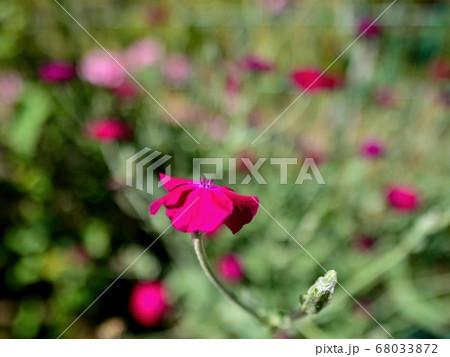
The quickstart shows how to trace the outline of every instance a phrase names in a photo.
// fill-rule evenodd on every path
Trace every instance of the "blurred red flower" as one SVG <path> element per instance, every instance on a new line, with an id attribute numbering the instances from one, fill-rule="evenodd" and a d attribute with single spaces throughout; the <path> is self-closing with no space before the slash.
<path id="1" fill-rule="evenodd" d="M 61 61 L 51 62 L 46 64 L 41 67 L 39 71 L 39 75 L 41 79 L 44 83 L 48 83 L 65 82 L 72 80 L 76 75 L 76 70 L 74 65 L 70 63 Z"/>
<path id="2" fill-rule="evenodd" d="M 417 191 L 413 188 L 402 184 L 397 185 L 393 185 L 388 188 L 386 192 L 386 199 L 391 206 L 396 209 L 400 211 L 412 211 L 418 208 L 419 204 L 419 195 Z"/>
<path id="3" fill-rule="evenodd" d="M 360 150 L 362 156 L 371 159 L 379 157 L 383 155 L 385 151 L 384 143 L 380 140 L 375 138 L 371 139 L 368 139 L 362 143 Z"/>
<path id="4" fill-rule="evenodd" d="M 136 97 L 139 93 L 138 88 L 132 83 L 126 80 L 116 88 L 113 89 L 114 94 L 119 97 L 122 98 L 132 98 Z"/>
<path id="5" fill-rule="evenodd" d="M 187 179 L 175 178 L 160 174 L 161 181 L 166 189 L 170 192 L 161 198 L 153 202 L 150 207 L 150 214 L 155 215 L 163 204 L 166 208 L 166 214 L 171 220 L 174 227 L 178 230 L 184 232 L 196 232 L 213 233 L 224 223 L 234 234 L 241 230 L 244 225 L 250 223 L 257 212 L 259 207 L 258 198 L 254 196 L 247 196 L 236 194 L 232 189 L 222 186 L 215 186 L 211 180 L 203 179 L 199 182 Z"/>
<path id="6" fill-rule="evenodd" d="M 430 77 L 437 80 L 443 80 L 450 79 L 450 61 L 446 59 L 442 58 L 438 58 L 438 59 L 433 60 L 430 64 L 428 69 Z"/>
<path id="7" fill-rule="evenodd" d="M 107 118 L 94 121 L 87 124 L 84 129 L 87 136 L 101 142 L 106 142 L 118 140 L 126 140 L 132 138 L 133 132 L 131 128 L 125 123 L 118 120 L 114 118 Z"/>
<path id="8" fill-rule="evenodd" d="M 169 294 L 167 289 L 161 281 L 155 281 L 153 282 L 139 282 L 132 289 L 129 300 L 129 310 L 133 318 L 140 324 L 146 327 L 153 327 L 158 325 L 171 308 L 169 301 Z"/>
<path id="9" fill-rule="evenodd" d="M 275 64 L 271 61 L 267 59 L 258 56 L 252 55 L 250 55 L 242 59 L 241 64 L 242 69 L 249 72 L 266 72 L 271 71 L 275 69 Z"/>
<path id="10" fill-rule="evenodd" d="M 221 276 L 227 281 L 231 283 L 236 283 L 242 280 L 244 276 L 244 268 L 242 263 L 238 256 L 232 254 L 228 254 L 219 258 L 217 265 L 218 270 Z"/>
<path id="11" fill-rule="evenodd" d="M 324 90 L 334 90 L 339 88 L 344 85 L 344 80 L 343 76 L 336 74 L 330 74 L 326 73 L 322 74 L 323 71 L 317 68 L 305 68 L 294 70 L 291 74 L 291 79 L 298 88 L 302 90 L 306 90 L 309 92 L 318 92 Z"/>
<path id="12" fill-rule="evenodd" d="M 353 243 L 356 250 L 362 253 L 365 253 L 370 251 L 374 248 L 376 241 L 375 239 L 369 236 L 363 235 L 360 235 L 356 236 Z"/>
<path id="13" fill-rule="evenodd" d="M 381 29 L 376 23 L 372 23 L 375 21 L 373 19 L 369 18 L 364 18 L 359 21 L 358 28 L 358 32 L 359 34 L 363 34 L 363 36 L 367 38 L 371 38 L 378 37 L 381 33 Z"/>

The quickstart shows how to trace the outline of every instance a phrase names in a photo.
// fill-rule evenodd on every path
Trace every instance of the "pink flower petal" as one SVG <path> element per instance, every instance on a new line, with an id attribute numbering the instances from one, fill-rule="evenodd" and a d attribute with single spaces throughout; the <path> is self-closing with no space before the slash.
<path id="1" fill-rule="evenodd" d="M 220 190 L 216 190 L 197 188 L 190 192 L 183 205 L 178 208 L 167 208 L 166 212 L 167 216 L 171 219 L 175 228 L 183 232 L 201 232 L 210 233 L 215 231 L 233 211 L 233 202 L 224 194 Z"/>

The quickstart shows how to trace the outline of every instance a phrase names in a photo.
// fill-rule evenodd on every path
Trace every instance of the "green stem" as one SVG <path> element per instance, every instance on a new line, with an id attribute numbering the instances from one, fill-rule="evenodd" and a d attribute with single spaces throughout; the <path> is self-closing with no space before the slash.
<path id="1" fill-rule="evenodd" d="M 214 273 L 210 265 L 204 248 L 203 239 L 203 233 L 192 233 L 192 240 L 195 251 L 200 264 L 206 276 L 219 292 L 259 321 L 271 327 L 280 328 L 287 328 L 293 320 L 303 316 L 303 313 L 295 313 L 290 316 L 281 315 L 277 313 L 270 313 L 262 309 L 255 309 L 251 306 L 245 303 L 234 293 L 226 288 Z"/>

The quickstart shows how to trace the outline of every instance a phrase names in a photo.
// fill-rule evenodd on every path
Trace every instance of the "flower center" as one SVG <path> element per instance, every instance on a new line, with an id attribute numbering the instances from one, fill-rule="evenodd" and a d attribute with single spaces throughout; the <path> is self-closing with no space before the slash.
<path id="1" fill-rule="evenodd" d="M 213 180 L 211 179 L 201 178 L 199 184 L 200 187 L 205 188 L 209 188 L 207 189 L 213 188 Z"/>

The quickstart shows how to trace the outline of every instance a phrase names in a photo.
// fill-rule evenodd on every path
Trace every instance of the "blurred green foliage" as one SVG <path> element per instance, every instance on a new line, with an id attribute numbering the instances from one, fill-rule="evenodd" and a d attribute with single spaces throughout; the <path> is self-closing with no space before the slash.
<path id="1" fill-rule="evenodd" d="M 257 157 L 298 157 L 300 162 L 311 151 L 323 153 L 324 161 L 319 167 L 327 185 L 310 182 L 294 186 L 299 166 L 288 169 L 288 185 L 279 185 L 279 168 L 267 164 L 260 170 L 269 184 L 235 185 L 236 192 L 258 196 L 263 206 L 327 269 L 337 270 L 339 282 L 396 338 L 450 337 L 449 247 L 450 215 L 448 80 L 436 80 L 429 77 L 429 65 L 435 58 L 449 58 L 448 17 L 450 10 L 444 1 L 399 1 L 380 19 L 382 33 L 379 39 L 361 39 L 329 70 L 346 75 L 346 87 L 338 92 L 302 96 L 254 146 L 250 144 L 300 93 L 288 80 L 292 68 L 314 65 L 325 69 L 356 37 L 356 19 L 366 16 L 375 18 L 390 4 L 379 1 L 290 1 L 287 8 L 278 14 L 266 12 L 258 1 L 176 2 L 60 1 L 106 49 L 118 51 L 147 36 L 163 43 L 166 53 L 184 53 L 191 61 L 193 74 L 185 84 L 176 87 L 165 80 L 159 63 L 135 74 L 144 87 L 200 141 L 199 146 L 143 91 L 137 98 L 123 99 L 79 79 L 63 84 L 44 84 L 39 78 L 39 67 L 50 60 L 77 61 L 97 44 L 53 1 L 22 0 L 0 4 L 0 73 L 15 70 L 23 77 L 23 90 L 16 103 L 0 107 L 0 227 L 0 338 L 56 338 L 171 223 L 165 215 L 148 216 L 148 204 L 165 193 L 160 188 L 153 197 L 124 185 L 126 159 L 146 146 L 172 156 L 172 175 L 179 177 L 192 177 L 192 157 L 233 157 L 245 149 Z M 187 236 L 170 228 L 63 336 L 68 337 L 234 338 L 269 338 L 277 336 L 220 296 L 202 274 Z M 245 281 L 231 288 L 248 298 L 286 311 L 298 308 L 298 299 L 324 271 L 264 211 L 260 210 L 252 223 L 235 236 L 224 229 L 205 246 L 212 259 L 233 251 L 241 257 L 245 268 Z M 286 333 L 296 338 L 384 338 L 388 335 L 338 286 L 333 302 L 317 316 L 304 319 Z M 135 281 L 161 279 L 169 286 L 173 307 L 172 318 L 152 330 L 139 326 L 128 313 L 128 296 Z M 83 135 L 84 124 L 101 117 L 119 117 L 135 129 L 134 141 L 100 144 Z M 233 98 L 224 93 L 228 68 L 247 54 L 259 54 L 277 63 L 275 73 L 245 73 L 242 78 L 242 88 Z M 384 188 L 392 182 L 407 182 L 421 192 L 421 207 L 408 215 L 396 213 L 385 203 Z M 386 156 L 370 161 L 360 156 L 359 144 L 369 136 L 381 137 L 386 144 Z M 396 106 L 385 107 L 373 102 L 373 92 L 379 87 L 393 89 Z M 358 251 L 354 241 L 360 233 L 375 238 L 373 249 Z M 238 184 L 247 173 L 239 172 Z"/>

